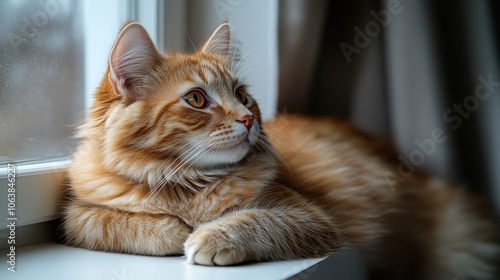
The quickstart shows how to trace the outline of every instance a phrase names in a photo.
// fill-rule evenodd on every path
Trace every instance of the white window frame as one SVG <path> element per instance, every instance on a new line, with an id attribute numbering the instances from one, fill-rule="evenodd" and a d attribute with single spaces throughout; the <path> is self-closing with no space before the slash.
<path id="1" fill-rule="evenodd" d="M 104 1 L 92 0 L 84 0 L 85 64 L 84 76 L 85 109 L 89 107 L 92 101 L 92 94 L 100 82 L 106 70 L 108 53 L 121 26 L 129 19 L 136 19 L 147 29 L 156 45 L 161 49 L 181 49 L 191 48 L 191 44 L 184 41 L 187 22 L 186 18 L 187 6 L 186 2 L 182 0 L 171 0 L 167 1 L 157 0 L 108 0 Z M 16 226 L 23 226 L 50 221 L 57 217 L 58 203 L 62 194 L 62 185 L 65 171 L 70 162 L 69 157 L 49 161 L 17 165 L 16 176 Z M 256 94 L 258 101 L 265 102 L 264 119 L 274 116 L 277 94 L 278 61 L 277 54 L 277 34 L 278 0 L 241 1 L 217 0 L 230 3 L 242 3 L 250 6 L 256 11 L 265 10 L 269 24 L 261 43 L 266 45 L 265 61 L 253 71 L 259 75 L 265 72 L 266 79 L 261 87 L 256 86 L 257 90 Z M 6 229 L 8 215 L 7 206 L 8 167 L 0 167 L 0 220 L 3 225 L 0 230 Z M 246 19 L 241 15 L 245 12 L 246 6 L 235 10 L 234 14 L 227 17 L 236 25 L 250 26 L 252 17 L 247 15 Z M 257 40 L 262 34 L 262 30 L 257 30 L 250 34 L 249 42 Z M 91 18 L 111 18 L 111 24 L 103 25 Z M 208 5 L 200 8 L 213 9 L 211 1 L 192 1 L 200 5 Z M 177 12 L 169 17 L 164 15 L 168 10 Z M 213 20 L 217 22 L 221 20 L 217 18 Z"/>

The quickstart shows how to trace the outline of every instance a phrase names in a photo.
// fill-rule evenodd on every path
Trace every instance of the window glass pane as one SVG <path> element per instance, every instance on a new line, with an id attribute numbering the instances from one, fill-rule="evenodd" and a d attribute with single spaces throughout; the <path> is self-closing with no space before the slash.
<path id="1" fill-rule="evenodd" d="M 15 1 L 0 1 L 0 159 L 0 163 L 29 160 L 37 160 L 65 156 L 70 153 L 74 126 L 81 117 L 84 109 L 84 86 L 83 67 L 84 63 L 83 42 L 83 16 L 82 1 L 57 0 L 27 1 L 17 0 Z"/>

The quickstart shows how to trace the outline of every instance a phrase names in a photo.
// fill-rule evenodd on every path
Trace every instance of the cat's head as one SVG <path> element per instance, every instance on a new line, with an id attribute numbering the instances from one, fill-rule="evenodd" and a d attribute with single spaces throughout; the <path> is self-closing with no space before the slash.
<path id="1" fill-rule="evenodd" d="M 238 163 L 251 151 L 256 148 L 261 137 L 261 117 L 257 103 L 248 92 L 248 87 L 235 73 L 233 66 L 234 52 L 231 48 L 230 39 L 230 28 L 227 22 L 222 23 L 214 32 L 198 52 L 191 54 L 178 53 L 164 54 L 158 52 L 144 28 L 136 22 L 130 22 L 123 27 L 114 44 L 109 57 L 108 76 L 95 95 L 95 102 L 91 115 L 102 122 L 105 153 L 119 154 L 122 158 L 149 155 L 159 158 L 175 158 L 180 162 L 199 167 L 210 167 Z"/>

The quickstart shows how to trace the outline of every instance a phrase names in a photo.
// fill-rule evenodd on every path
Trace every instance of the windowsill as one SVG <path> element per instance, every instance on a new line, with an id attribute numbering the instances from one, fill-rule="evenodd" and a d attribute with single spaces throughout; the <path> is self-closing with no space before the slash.
<path id="1" fill-rule="evenodd" d="M 211 267 L 187 264 L 185 257 L 151 257 L 90 251 L 54 243 L 42 243 L 18 248 L 16 252 L 16 273 L 9 272 L 5 260 L 0 273 L 0 279 L 112 279 L 121 280 L 144 279 L 180 279 L 187 280 L 194 279 L 198 280 L 207 279 L 233 280 L 260 279 L 285 279 L 301 273 L 292 279 L 360 279 L 360 271 L 363 271 L 355 251 L 348 249 L 325 259 L 313 259 L 258 263 L 226 267 Z M 2 259 L 6 260 L 7 251 L 2 251 Z M 327 274 L 323 271 L 327 268 Z M 329 261 L 334 258 L 334 262 Z"/>
<path id="2" fill-rule="evenodd" d="M 117 279 L 121 280 L 146 279 L 224 279 L 230 280 L 259 279 L 283 279 L 291 276 L 313 265 L 322 259 L 318 259 L 250 264 L 241 266 L 221 267 L 209 267 L 187 264 L 185 257 L 152 257 L 110 253 L 98 252 L 75 248 L 53 243 L 43 243 L 19 248 L 16 252 L 16 273 L 9 272 L 5 267 L 0 273 L 0 279 L 41 279 L 45 277 L 52 279 Z"/>

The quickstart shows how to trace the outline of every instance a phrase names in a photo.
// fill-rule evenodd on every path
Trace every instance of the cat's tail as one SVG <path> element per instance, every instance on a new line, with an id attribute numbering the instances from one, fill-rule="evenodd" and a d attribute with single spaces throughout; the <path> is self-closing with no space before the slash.
<path id="1" fill-rule="evenodd" d="M 469 194 L 463 189 L 441 180 L 430 178 L 424 187 L 413 189 L 417 191 L 416 195 L 427 201 L 426 205 L 429 209 L 415 209 L 417 216 L 427 229 L 425 233 L 430 235 L 425 239 L 432 244 L 428 247 L 432 251 L 427 254 L 429 260 L 429 270 L 433 278 L 440 279 L 495 279 L 495 265 L 499 265 L 500 249 L 498 245 L 498 230 L 489 218 L 480 201 Z"/>

